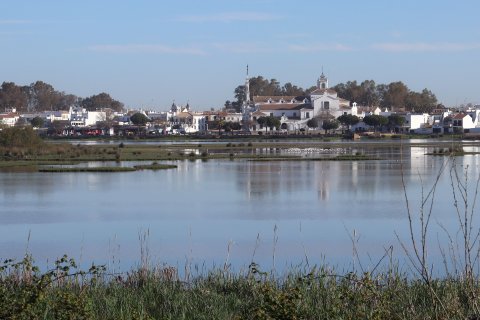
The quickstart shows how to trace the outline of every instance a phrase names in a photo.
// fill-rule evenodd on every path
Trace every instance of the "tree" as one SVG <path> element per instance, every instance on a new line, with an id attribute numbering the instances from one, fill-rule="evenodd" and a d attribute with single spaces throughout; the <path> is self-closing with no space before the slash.
<path id="1" fill-rule="evenodd" d="M 271 131 L 274 128 L 278 130 L 279 129 L 281 125 L 281 121 L 277 118 L 273 116 L 269 116 L 267 117 L 266 118 L 266 127 L 267 125 L 270 129 Z"/>
<path id="2" fill-rule="evenodd" d="M 405 108 L 407 98 L 409 91 L 408 87 L 400 81 L 396 82 L 393 82 L 388 85 L 385 92 L 383 92 L 383 98 L 381 104 L 382 107 L 388 108 L 392 108 L 392 110 L 397 110 Z"/>
<path id="3" fill-rule="evenodd" d="M 385 117 L 380 115 L 368 115 L 370 116 L 366 116 L 363 118 L 363 122 L 368 125 L 374 127 L 374 131 L 376 131 L 378 126 L 382 126 L 387 124 L 388 122 L 388 118 Z"/>
<path id="4" fill-rule="evenodd" d="M 229 121 L 224 123 L 223 124 L 222 128 L 223 128 L 225 132 L 230 132 L 234 130 L 240 130 L 241 128 L 241 127 L 240 123 L 236 122 Z"/>
<path id="5" fill-rule="evenodd" d="M 282 94 L 286 96 L 301 96 L 305 94 L 304 90 L 301 88 L 291 84 L 292 83 L 288 82 L 282 88 Z"/>
<path id="6" fill-rule="evenodd" d="M 94 111 L 98 109 L 107 108 L 113 109 L 115 111 L 123 111 L 123 105 L 120 101 L 115 100 L 108 94 L 103 92 L 99 94 L 91 96 L 82 100 L 81 103 L 82 107 L 90 111 Z"/>
<path id="7" fill-rule="evenodd" d="M 27 104 L 27 97 L 24 91 L 21 87 L 17 86 L 14 82 L 3 82 L 0 89 L 0 106 L 2 109 L 11 108 L 15 108 L 19 111 L 27 111 L 23 109 Z"/>
<path id="8" fill-rule="evenodd" d="M 308 120 L 306 124 L 307 124 L 308 128 L 317 128 L 318 126 L 318 120 L 316 118 L 312 118 Z"/>
<path id="9" fill-rule="evenodd" d="M 251 94 L 250 101 L 255 96 L 295 96 L 300 97 L 305 96 L 308 92 L 300 87 L 296 86 L 289 82 L 282 86 L 280 84 L 276 79 L 266 79 L 260 76 L 250 78 L 249 82 L 250 94 Z M 241 111 L 241 107 L 244 103 L 246 99 L 246 89 L 245 85 L 238 85 L 234 90 L 234 96 L 237 100 L 230 103 L 237 111 Z M 309 88 L 309 92 L 310 92 L 316 89 L 316 87 Z"/>
<path id="10" fill-rule="evenodd" d="M 322 124 L 322 128 L 326 131 L 325 132 L 326 135 L 329 130 L 334 130 L 338 128 L 339 126 L 339 122 L 336 120 L 324 120 Z"/>
<path id="11" fill-rule="evenodd" d="M 137 112 L 130 117 L 130 122 L 131 120 L 133 124 L 138 125 L 144 125 L 151 120 L 144 114 L 139 112 Z"/>
<path id="12" fill-rule="evenodd" d="M 346 126 L 347 126 L 348 130 L 350 130 L 350 127 L 353 125 L 357 124 L 360 120 L 356 115 L 349 114 L 346 114 L 339 116 L 337 119 L 340 123 Z"/>
<path id="13" fill-rule="evenodd" d="M 44 119 L 40 117 L 37 116 L 32 119 L 30 123 L 31 123 L 32 127 L 34 127 L 38 128 L 43 127 L 44 123 Z"/>
<path id="14" fill-rule="evenodd" d="M 257 122 L 260 126 L 260 128 L 263 128 L 265 126 L 266 128 L 266 121 L 267 121 L 265 116 L 261 116 L 263 117 L 258 117 L 256 121 L 257 121 Z"/>
<path id="15" fill-rule="evenodd" d="M 405 122 L 405 118 L 397 114 L 390 114 L 392 115 L 388 116 L 388 125 L 390 128 L 391 129 L 398 127 L 402 127 Z"/>
<path id="16" fill-rule="evenodd" d="M 378 105 L 379 100 L 379 96 L 375 82 L 376 81 L 370 80 L 365 80 L 360 84 L 361 92 L 361 96 L 359 102 L 363 105 L 371 107 Z"/>

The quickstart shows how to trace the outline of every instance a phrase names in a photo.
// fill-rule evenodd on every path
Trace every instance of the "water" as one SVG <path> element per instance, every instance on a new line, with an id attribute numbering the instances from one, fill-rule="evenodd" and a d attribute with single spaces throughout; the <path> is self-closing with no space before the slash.
<path id="1" fill-rule="evenodd" d="M 412 146 L 401 150 L 398 143 L 388 147 L 360 149 L 356 151 L 379 156 L 384 160 L 343 162 L 298 161 L 258 162 L 242 160 L 179 161 L 173 170 L 114 173 L 64 173 L 0 172 L 0 258 L 21 258 L 26 251 L 31 252 L 41 266 L 51 265 L 51 261 L 66 253 L 86 266 L 93 262 L 107 265 L 116 271 L 126 271 L 140 263 L 140 246 L 148 247 L 150 262 L 154 264 L 185 265 L 198 265 L 205 269 L 226 264 L 239 271 L 254 260 L 265 269 L 283 270 L 289 266 L 326 263 L 341 268 L 350 268 L 354 262 L 352 240 L 353 232 L 363 267 L 374 266 L 388 247 L 393 246 L 395 256 L 402 260 L 403 252 L 395 233 L 407 244 L 409 239 L 407 213 L 402 174 L 412 212 L 418 212 L 423 187 L 425 197 L 448 158 L 425 156 L 429 148 Z M 455 236 L 457 228 L 448 163 L 436 187 L 430 242 L 432 261 L 438 265 L 441 261 L 437 243 L 446 243 L 447 237 L 440 224 Z M 460 173 L 468 168 L 469 185 L 472 189 L 478 176 L 478 156 L 457 157 L 456 167 Z M 146 244 L 139 240 L 148 233 Z M 83 165 L 97 166 L 102 164 L 91 162 Z M 469 151 L 479 151 L 477 147 L 470 147 Z"/>

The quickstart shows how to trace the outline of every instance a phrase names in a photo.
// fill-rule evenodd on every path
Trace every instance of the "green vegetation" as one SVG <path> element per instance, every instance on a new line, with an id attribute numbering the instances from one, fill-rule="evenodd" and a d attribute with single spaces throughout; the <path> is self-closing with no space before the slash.
<path id="1" fill-rule="evenodd" d="M 138 125 L 145 125 L 146 123 L 150 121 L 150 119 L 144 114 L 139 112 L 134 114 L 130 117 L 130 120 L 133 124 Z"/>
<path id="2" fill-rule="evenodd" d="M 118 144 L 74 145 L 67 143 L 48 143 L 39 138 L 31 127 L 19 128 L 14 127 L 0 131 L 0 168 L 24 167 L 26 171 L 35 171 L 37 166 L 48 165 L 70 165 L 90 161 L 156 161 L 196 160 L 215 159 L 247 159 L 269 161 L 297 159 L 301 161 L 307 160 L 297 156 L 273 155 L 263 154 L 256 151 L 268 148 L 274 148 L 278 150 L 291 148 L 293 144 L 276 136 L 272 136 L 266 139 L 231 141 L 215 140 L 219 143 L 207 144 L 193 144 L 179 142 L 167 145 L 143 144 L 129 144 L 122 142 Z M 431 140 L 433 142 L 417 143 L 410 141 L 402 142 L 402 147 L 408 148 L 412 145 L 433 148 L 433 155 L 464 155 L 473 153 L 464 152 L 457 147 L 452 148 L 452 142 Z M 302 142 L 302 148 L 346 148 L 344 143 L 335 143 L 335 138 L 329 139 L 311 137 L 308 142 Z M 368 154 L 368 148 L 391 148 L 391 142 L 379 143 L 371 143 L 365 141 L 349 143 L 348 148 L 359 147 Z M 326 161 L 345 160 L 378 160 L 374 157 L 360 156 L 349 156 L 343 155 L 338 157 L 327 157 L 315 160 Z M 458 142 L 454 145 L 465 146 L 475 146 L 475 142 Z M 385 138 L 397 138 L 400 136 L 386 136 Z M 446 151 L 451 149 L 455 152 Z"/>
<path id="3" fill-rule="evenodd" d="M 175 165 L 160 164 L 156 163 L 153 163 L 149 165 L 135 165 L 134 168 L 138 170 L 160 170 L 176 168 L 178 167 Z"/>
<path id="4" fill-rule="evenodd" d="M 138 170 L 136 168 L 126 167 L 47 167 L 45 168 L 39 168 L 38 171 L 41 172 L 129 172 Z"/>
<path id="5" fill-rule="evenodd" d="M 279 119 L 273 116 L 265 116 L 263 117 L 259 117 L 257 120 L 257 122 L 261 127 L 265 127 L 266 132 L 268 127 L 271 130 L 275 129 L 274 128 L 278 130 L 280 127 L 281 123 Z"/>
<path id="6" fill-rule="evenodd" d="M 326 130 L 325 131 L 325 133 L 326 135 L 329 130 L 335 130 L 339 127 L 339 123 L 338 121 L 333 119 L 334 120 L 324 120 L 322 124 L 322 129 Z"/>
<path id="7" fill-rule="evenodd" d="M 176 268 L 168 266 L 150 267 L 142 266 L 127 273 L 110 275 L 103 266 L 93 266 L 87 271 L 80 270 L 74 260 L 64 256 L 57 260 L 53 269 L 41 273 L 29 255 L 18 263 L 8 259 L 0 264 L 0 319 L 7 319 L 477 319 L 478 310 L 476 297 L 480 295 L 480 286 L 477 279 L 473 288 L 467 280 L 460 276 L 426 282 L 421 279 L 410 278 L 394 267 L 381 272 L 347 272 L 339 273 L 327 266 L 310 268 L 306 271 L 291 270 L 281 277 L 268 272 L 263 272 L 257 264 L 252 263 L 246 272 L 235 273 L 225 269 L 213 270 L 207 273 L 181 278 Z"/>
<path id="8" fill-rule="evenodd" d="M 307 124 L 308 128 L 314 129 L 312 128 L 317 128 L 319 124 L 318 125 L 318 120 L 316 118 L 312 118 L 308 120 L 306 124 Z"/>
<path id="9" fill-rule="evenodd" d="M 388 122 L 388 118 L 380 115 L 370 115 L 364 117 L 363 120 L 364 123 L 370 126 L 373 126 L 375 131 L 377 131 L 378 127 L 380 127 L 386 125 Z"/>
<path id="10" fill-rule="evenodd" d="M 349 131 L 351 126 L 356 124 L 359 123 L 360 120 L 358 116 L 350 114 L 346 114 L 339 116 L 337 119 L 342 125 L 347 126 L 347 127 Z"/>
<path id="11" fill-rule="evenodd" d="M 37 81 L 29 85 L 19 86 L 12 82 L 3 82 L 0 87 L 0 107 L 3 111 L 6 108 L 16 108 L 17 112 L 29 112 L 31 107 L 35 111 L 52 110 L 68 110 L 71 105 L 79 104 L 88 110 L 93 111 L 102 108 L 111 108 L 112 110 L 119 111 L 123 110 L 123 104 L 113 99 L 106 93 L 102 93 L 85 98 L 81 98 L 74 95 L 55 90 L 53 86 L 42 81 Z"/>
<path id="12" fill-rule="evenodd" d="M 44 123 L 44 119 L 40 117 L 36 116 L 38 117 L 34 117 L 31 121 L 32 122 L 30 122 L 33 127 L 37 127 L 38 128 L 43 127 Z"/>
<path id="13" fill-rule="evenodd" d="M 435 147 L 432 152 L 427 153 L 427 155 L 440 156 L 456 156 L 473 155 L 480 154 L 480 152 L 470 152 L 464 151 L 463 146 L 461 145 L 451 145 L 447 147 Z"/>
<path id="14" fill-rule="evenodd" d="M 33 147 L 38 148 L 43 146 L 43 140 L 35 133 L 31 127 L 27 126 L 28 127 L 16 127 L 6 128 L 0 131 L 0 148 L 31 148 Z"/>
<path id="15" fill-rule="evenodd" d="M 128 172 L 140 170 L 161 170 L 177 168 L 177 165 L 160 164 L 155 162 L 147 165 L 136 165 L 132 167 L 109 167 L 105 166 L 99 167 L 60 167 L 56 166 L 50 167 L 43 167 L 38 169 L 38 172 Z"/>

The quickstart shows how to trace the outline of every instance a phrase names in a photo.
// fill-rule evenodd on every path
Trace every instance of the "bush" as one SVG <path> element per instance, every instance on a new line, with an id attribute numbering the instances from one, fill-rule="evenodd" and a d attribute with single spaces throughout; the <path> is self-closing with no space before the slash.
<path id="1" fill-rule="evenodd" d="M 44 143 L 43 141 L 36 133 L 31 127 L 20 128 L 16 127 L 7 128 L 0 131 L 0 146 L 7 147 L 41 147 Z"/>

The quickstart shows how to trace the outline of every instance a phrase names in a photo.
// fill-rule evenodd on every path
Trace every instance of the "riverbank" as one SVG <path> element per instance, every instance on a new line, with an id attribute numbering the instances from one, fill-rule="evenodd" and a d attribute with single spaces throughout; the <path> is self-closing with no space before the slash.
<path id="1" fill-rule="evenodd" d="M 330 141 L 284 141 L 284 140 L 248 142 L 238 141 L 209 141 L 189 143 L 184 141 L 172 142 L 167 144 L 155 143 L 144 143 L 137 141 L 133 143 L 121 142 L 117 144 L 110 143 L 106 144 L 100 143 L 91 144 L 45 143 L 39 146 L 17 147 L 0 147 L 0 169 L 15 171 L 80 171 L 93 170 L 102 171 L 101 169 L 81 169 L 74 166 L 87 162 L 114 162 L 118 163 L 126 161 L 132 162 L 199 160 L 204 161 L 218 159 L 265 161 L 373 161 L 382 159 L 374 154 L 369 154 L 371 150 L 388 149 L 395 145 L 401 148 L 420 147 L 427 149 L 424 154 L 431 156 L 445 155 L 474 155 L 479 152 L 464 152 L 463 148 L 476 146 L 476 142 L 466 141 L 438 141 L 434 140 L 424 141 L 403 140 L 375 141 L 370 140 L 342 142 Z M 111 170 L 106 167 L 103 171 L 115 172 L 127 171 L 115 165 Z M 148 162 L 143 169 L 153 169 Z M 73 167 L 70 170 L 65 166 Z"/>
<path id="2" fill-rule="evenodd" d="M 189 274 L 180 279 L 178 269 L 168 266 L 161 266 L 154 268 L 140 267 L 127 273 L 111 274 L 101 266 L 93 266 L 86 272 L 78 270 L 74 261 L 65 256 L 57 260 L 53 269 L 43 273 L 33 266 L 29 257 L 17 264 L 7 260 L 0 267 L 0 319 L 31 319 L 35 318 L 50 319 L 478 319 L 477 297 L 480 293 L 478 280 L 458 275 L 427 281 L 409 278 L 396 267 L 392 265 L 385 271 L 359 272 L 340 272 L 327 266 L 289 270 L 282 278 L 261 270 L 260 266 L 252 263 L 247 271 L 236 273 L 230 272 L 227 266 L 195 275 Z"/>

